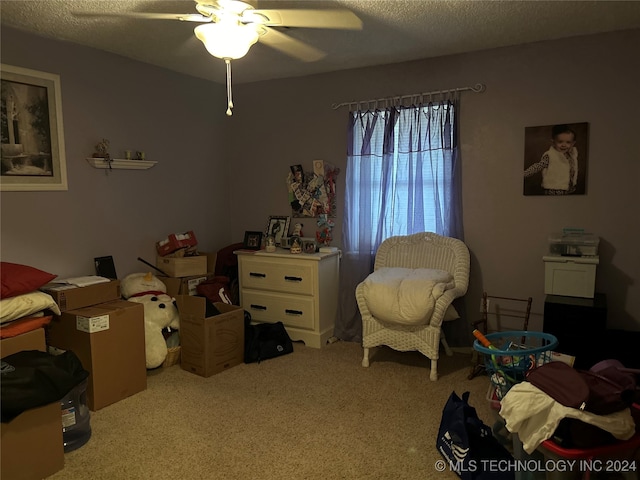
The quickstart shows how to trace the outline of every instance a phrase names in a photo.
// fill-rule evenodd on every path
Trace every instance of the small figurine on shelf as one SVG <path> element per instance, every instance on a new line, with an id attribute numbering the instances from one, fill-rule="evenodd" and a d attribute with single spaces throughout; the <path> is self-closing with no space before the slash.
<path id="1" fill-rule="evenodd" d="M 95 147 L 96 151 L 93 155 L 93 158 L 103 158 L 107 161 L 110 161 L 110 155 L 108 152 L 109 144 L 109 140 L 107 139 L 102 139 Z"/>
<path id="2" fill-rule="evenodd" d="M 269 235 L 266 237 L 265 250 L 268 252 L 275 252 L 276 250 L 276 244 L 274 235 Z"/>
<path id="3" fill-rule="evenodd" d="M 302 229 L 303 225 L 302 223 L 296 223 L 293 230 L 292 235 L 293 236 L 303 237 Z"/>
<path id="4" fill-rule="evenodd" d="M 291 242 L 290 253 L 293 254 L 298 254 L 302 253 L 302 247 L 300 238 L 296 236 L 292 236 L 294 237 L 291 237 Z"/>

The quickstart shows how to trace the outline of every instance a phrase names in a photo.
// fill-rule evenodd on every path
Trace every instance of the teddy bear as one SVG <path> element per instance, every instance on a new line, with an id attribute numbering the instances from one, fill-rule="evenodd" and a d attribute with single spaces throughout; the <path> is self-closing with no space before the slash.
<path id="1" fill-rule="evenodd" d="M 163 334 L 164 329 L 172 329 L 179 330 L 179 315 L 174 299 L 166 294 L 166 286 L 159 278 L 150 273 L 134 273 L 127 276 L 121 281 L 121 292 L 123 297 L 130 302 L 141 303 L 144 308 L 145 346 L 146 368 L 151 369 L 161 366 L 168 354 L 167 342 Z"/>

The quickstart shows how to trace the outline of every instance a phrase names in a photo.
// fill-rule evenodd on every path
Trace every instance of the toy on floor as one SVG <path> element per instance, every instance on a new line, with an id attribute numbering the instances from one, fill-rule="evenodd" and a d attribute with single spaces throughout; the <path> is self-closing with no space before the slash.
<path id="1" fill-rule="evenodd" d="M 144 307 L 145 348 L 146 360 L 146 368 L 151 369 L 161 366 L 168 354 L 167 344 L 162 330 L 179 330 L 179 315 L 174 299 L 166 294 L 166 285 L 154 275 L 150 273 L 134 273 L 127 276 L 122 280 L 121 285 L 122 296 L 130 302 L 141 303 Z"/>

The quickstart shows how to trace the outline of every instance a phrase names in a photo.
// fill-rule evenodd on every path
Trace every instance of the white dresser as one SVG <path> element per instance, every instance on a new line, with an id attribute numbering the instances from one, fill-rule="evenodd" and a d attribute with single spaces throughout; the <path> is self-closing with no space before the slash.
<path id="1" fill-rule="evenodd" d="M 339 278 L 339 252 L 307 254 L 291 254 L 288 250 L 279 249 L 274 252 L 238 250 L 240 291 L 240 302 L 242 307 L 249 312 L 254 322 L 283 322 L 289 335 L 294 341 L 301 340 L 309 347 L 320 348 L 325 345 L 333 333 L 337 309 Z"/>

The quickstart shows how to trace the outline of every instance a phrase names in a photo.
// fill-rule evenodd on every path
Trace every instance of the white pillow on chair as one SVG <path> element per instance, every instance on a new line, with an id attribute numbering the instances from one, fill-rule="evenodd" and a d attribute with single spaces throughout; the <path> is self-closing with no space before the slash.
<path id="1" fill-rule="evenodd" d="M 429 321 L 432 315 L 435 302 L 447 289 L 454 287 L 453 276 L 448 272 L 442 270 L 432 269 L 380 268 L 368 276 L 363 282 L 364 294 L 368 308 L 373 316 L 382 321 L 407 325 L 419 325 Z"/>
<path id="2" fill-rule="evenodd" d="M 451 321 L 460 318 L 459 314 L 453 305 L 449 305 L 449 306 L 446 311 L 444 316 L 443 321 Z"/>

